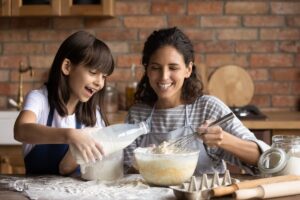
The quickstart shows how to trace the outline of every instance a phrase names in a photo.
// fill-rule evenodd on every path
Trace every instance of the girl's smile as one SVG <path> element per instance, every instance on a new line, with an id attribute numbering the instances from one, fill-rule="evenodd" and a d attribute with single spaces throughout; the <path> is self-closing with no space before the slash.
<path id="1" fill-rule="evenodd" d="M 85 87 L 86 90 L 89 95 L 87 96 L 91 97 L 94 93 L 96 93 L 98 90 L 88 86 Z"/>

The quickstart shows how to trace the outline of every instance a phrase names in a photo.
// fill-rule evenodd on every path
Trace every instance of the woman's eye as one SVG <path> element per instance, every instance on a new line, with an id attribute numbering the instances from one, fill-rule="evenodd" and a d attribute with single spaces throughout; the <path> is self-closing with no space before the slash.
<path id="1" fill-rule="evenodd" d="M 179 68 L 178 65 L 174 64 L 170 64 L 172 65 L 169 65 L 169 69 L 172 70 L 177 70 Z"/>
<path id="2" fill-rule="evenodd" d="M 153 70 L 159 70 L 161 68 L 158 66 L 151 66 L 149 67 Z"/>

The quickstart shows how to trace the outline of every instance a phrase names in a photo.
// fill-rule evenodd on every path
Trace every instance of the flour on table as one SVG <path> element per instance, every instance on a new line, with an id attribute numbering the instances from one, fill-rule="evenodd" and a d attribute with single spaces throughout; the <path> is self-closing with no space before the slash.
<path id="1" fill-rule="evenodd" d="M 159 200 L 171 200 L 176 198 L 170 188 L 156 187 L 151 187 L 144 182 L 140 175 L 131 175 L 117 181 L 101 181 L 97 180 L 93 181 L 83 181 L 79 179 L 69 177 L 53 176 L 42 176 L 23 178 L 25 177 L 16 177 L 0 175 L 0 183 L 1 187 L 6 186 L 13 190 L 21 192 L 33 200 L 62 200 L 60 199 L 69 200 L 73 199 L 80 200 L 122 200 L 126 199 L 131 200 L 150 200 L 154 199 Z"/>

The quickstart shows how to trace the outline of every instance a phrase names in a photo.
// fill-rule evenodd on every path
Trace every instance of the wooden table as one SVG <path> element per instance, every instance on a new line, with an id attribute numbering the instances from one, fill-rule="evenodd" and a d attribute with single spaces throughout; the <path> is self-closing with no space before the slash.
<path id="1" fill-rule="evenodd" d="M 19 192 L 13 191 L 7 190 L 9 189 L 3 188 L 0 184 L 0 199 L 7 200 L 28 200 L 28 198 L 21 193 Z M 299 200 L 300 198 L 300 194 L 298 195 L 288 196 L 284 197 L 272 198 L 270 199 L 279 200 Z M 232 175 L 233 178 L 236 178 L 242 181 L 243 180 L 255 179 L 253 178 L 256 178 L 248 175 L 242 175 L 238 174 L 240 175 Z M 218 200 L 218 199 L 227 200 L 231 200 L 235 199 L 231 196 L 227 196 L 225 197 L 215 198 L 211 198 Z M 171 200 L 176 200 L 176 198 L 174 194 L 174 198 L 170 199 Z M 47 195 L 46 193 L 45 195 Z"/>

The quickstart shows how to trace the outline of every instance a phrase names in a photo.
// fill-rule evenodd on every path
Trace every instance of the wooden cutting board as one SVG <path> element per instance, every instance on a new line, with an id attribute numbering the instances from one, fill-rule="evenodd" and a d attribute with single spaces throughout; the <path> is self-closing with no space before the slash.
<path id="1" fill-rule="evenodd" d="M 252 79 L 246 70 L 241 67 L 233 65 L 228 65 L 219 68 L 213 73 L 209 79 L 208 84 L 208 88 L 209 94 L 213 95 L 219 98 L 230 107 L 241 107 L 249 104 L 254 94 L 254 85 Z"/>

